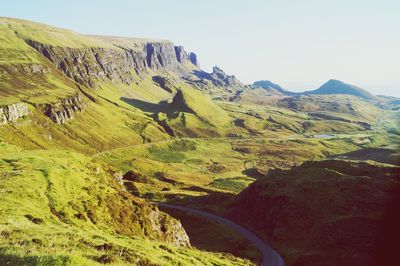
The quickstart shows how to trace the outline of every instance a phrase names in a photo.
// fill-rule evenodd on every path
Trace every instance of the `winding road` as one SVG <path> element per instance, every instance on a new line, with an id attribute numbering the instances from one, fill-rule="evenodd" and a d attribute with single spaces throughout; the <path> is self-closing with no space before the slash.
<path id="1" fill-rule="evenodd" d="M 156 203 L 161 207 L 180 210 L 186 212 L 195 214 L 207 218 L 207 219 L 217 221 L 229 227 L 241 235 L 255 245 L 260 252 L 262 256 L 262 260 L 260 264 L 262 266 L 284 266 L 283 260 L 277 252 L 270 246 L 257 236 L 245 228 L 229 220 L 216 215 L 211 214 L 206 212 L 185 207 L 176 205 L 161 203 Z"/>

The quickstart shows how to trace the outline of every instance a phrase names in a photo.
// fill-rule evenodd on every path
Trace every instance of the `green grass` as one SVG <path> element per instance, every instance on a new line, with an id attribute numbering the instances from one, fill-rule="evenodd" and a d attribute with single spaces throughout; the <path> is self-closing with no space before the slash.
<path id="1" fill-rule="evenodd" d="M 225 126 L 230 123 L 230 119 L 225 111 L 223 110 L 211 100 L 211 98 L 205 95 L 201 92 L 187 87 L 182 90 L 183 103 L 177 103 L 185 106 L 176 106 L 177 109 L 182 108 L 187 108 L 202 120 L 203 120 L 215 126 Z"/>
<path id="2" fill-rule="evenodd" d="M 2 197 L 0 224 L 0 261 L 14 265 L 44 265 L 48 264 L 61 265 L 95 265 L 102 261 L 109 261 L 116 265 L 128 265 L 134 262 L 151 263 L 166 265 L 178 264 L 231 265 L 246 265 L 248 262 L 222 254 L 202 252 L 194 249 L 182 248 L 163 242 L 158 242 L 159 237 L 149 230 L 141 231 L 148 226 L 145 220 L 141 220 L 142 226 L 136 223 L 146 216 L 149 206 L 141 200 L 135 198 L 137 211 L 128 208 L 129 204 L 123 197 L 118 195 L 117 186 L 102 165 L 93 163 L 89 157 L 72 152 L 59 150 L 39 151 L 26 151 L 3 143 L 0 147 L 0 167 L 2 171 L 0 190 Z M 121 204 L 125 204 L 123 212 L 140 213 L 136 218 L 132 218 L 131 224 L 125 222 L 122 229 L 116 221 L 114 214 Z M 106 248 L 100 248 L 106 242 Z M 154 239 L 152 242 L 146 238 Z"/>
<path id="3" fill-rule="evenodd" d="M 332 160 L 310 161 L 289 170 L 275 171 L 259 179 L 241 193 L 234 202 L 232 216 L 237 221 L 243 223 L 266 239 L 274 240 L 274 246 L 288 264 L 304 263 L 309 264 L 330 257 L 329 261 L 335 261 L 342 265 L 351 261 L 355 265 L 370 261 L 369 254 L 375 248 L 372 240 L 380 234 L 380 227 L 370 226 L 382 220 L 385 215 L 385 210 L 395 197 L 396 189 L 399 184 L 398 175 L 399 167 L 368 161 Z M 340 243 L 347 243 L 347 250 L 342 249 Z M 274 206 L 271 208 L 260 208 L 260 206 Z"/>
<path id="4" fill-rule="evenodd" d="M 225 178 L 217 179 L 213 181 L 210 185 L 214 187 L 229 191 L 238 192 L 242 191 L 244 189 L 251 183 L 255 180 L 251 178 L 246 178 L 242 176 L 241 177 Z"/>
<path id="5" fill-rule="evenodd" d="M 18 35 L 25 39 L 29 39 L 46 44 L 51 44 L 55 46 L 60 46 L 64 47 L 77 48 L 102 47 L 107 48 L 118 49 L 117 47 L 107 43 L 100 40 L 95 40 L 89 37 L 74 32 L 70 30 L 55 27 L 43 24 L 19 19 L 8 18 L 0 18 L 0 24 L 3 28 L 7 28 L 18 33 Z"/>
<path id="6" fill-rule="evenodd" d="M 107 262 L 117 265 L 147 264 L 178 265 L 245 265 L 249 263 L 226 254 L 204 252 L 194 249 L 172 246 L 168 237 L 151 229 L 148 217 L 152 207 L 137 195 L 147 199 L 197 205 L 207 209 L 222 212 L 228 201 L 258 178 L 272 169 L 287 169 L 308 160 L 320 160 L 333 155 L 371 147 L 396 148 L 399 143 L 398 132 L 398 114 L 389 110 L 385 113 L 361 101 L 342 96 L 314 97 L 312 106 L 300 99 L 296 102 L 298 109 L 238 102 L 216 101 L 211 98 L 227 98 L 227 89 L 212 84 L 195 76 L 190 72 L 198 69 L 189 64 L 180 65 L 178 72 L 149 70 L 145 73 L 126 73 L 135 80 L 131 85 L 102 80 L 96 81 L 97 90 L 76 84 L 23 40 L 28 39 L 55 46 L 83 49 L 98 47 L 117 49 L 113 44 L 119 44 L 136 50 L 142 48 L 143 40 L 83 36 L 71 31 L 15 19 L 0 18 L 0 106 L 22 101 L 28 104 L 30 115 L 0 127 L 0 193 L 2 201 L 0 208 L 0 263 L 43 265 L 48 264 L 93 265 Z M 90 96 L 84 98 L 86 106 L 83 112 L 74 113 L 73 118 L 63 125 L 56 124 L 43 114 L 47 104 L 56 104 L 64 99 L 83 92 Z M 123 174 L 131 170 L 141 176 L 136 182 L 124 181 L 128 190 L 137 196 L 122 191 L 112 174 Z M 213 251 L 232 251 L 236 243 L 215 244 Z M 164 89 L 153 80 L 155 76 L 162 77 L 166 84 Z M 366 130 L 356 122 L 367 122 L 373 125 L 372 130 Z M 315 135 L 323 133 L 332 134 L 330 139 L 315 139 Z M 43 72 L 27 74 L 32 67 L 43 68 Z M 321 119 L 309 112 L 316 106 L 314 112 L 325 115 L 327 119 Z M 181 94 L 180 101 L 170 102 L 178 90 Z M 203 233 L 210 229 L 217 234 L 218 229 L 202 226 Z M 187 74 L 184 82 L 179 71 Z M 338 105 L 332 104 L 332 99 L 338 101 Z M 192 224 L 189 229 L 193 230 L 197 227 Z M 378 116 L 380 122 L 374 125 Z"/>
<path id="7" fill-rule="evenodd" d="M 353 151 L 358 148 L 357 144 L 353 143 L 351 138 L 343 138 L 325 140 L 300 137 L 277 140 L 273 138 L 260 137 L 256 138 L 231 138 L 217 138 L 193 139 L 174 139 L 162 142 L 115 149 L 95 156 L 97 160 L 112 166 L 123 173 L 133 171 L 142 175 L 142 181 L 134 182 L 138 194 L 150 199 L 161 201 L 177 199 L 186 199 L 218 193 L 227 193 L 233 195 L 239 192 L 258 177 L 253 175 L 255 168 L 261 174 L 276 168 L 289 168 L 307 160 L 319 160 L 331 155 Z"/>

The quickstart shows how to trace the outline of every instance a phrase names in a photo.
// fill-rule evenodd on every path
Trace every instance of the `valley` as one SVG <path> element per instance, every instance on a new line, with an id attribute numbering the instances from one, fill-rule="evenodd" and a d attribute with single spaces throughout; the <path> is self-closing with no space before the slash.
<path id="1" fill-rule="evenodd" d="M 203 72 L 196 54 L 165 40 L 89 35 L 25 20 L 0 18 L 0 198 L 0 265 L 256 265 L 266 261 L 273 265 L 298 265 L 361 265 L 369 261 L 385 210 L 400 183 L 399 169 L 399 106 L 394 99 L 374 95 L 358 87 L 336 80 L 330 80 L 315 91 L 294 93 L 266 80 L 246 85 L 216 66 L 211 73 Z M 253 242 L 259 242 L 265 252 L 267 244 L 274 250 L 261 254 Z M 252 242 L 236 232 L 244 230 L 251 234 Z M 196 216 L 200 213 L 222 223 Z M 233 224 L 241 229 L 232 232 L 229 223 Z M 273 251 L 280 254 L 272 259 L 267 256 Z M 347 243 L 347 252 L 339 247 Z"/>

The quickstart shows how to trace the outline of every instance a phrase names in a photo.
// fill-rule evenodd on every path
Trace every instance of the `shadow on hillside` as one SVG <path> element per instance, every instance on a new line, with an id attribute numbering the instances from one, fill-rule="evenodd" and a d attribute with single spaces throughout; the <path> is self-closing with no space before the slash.
<path id="1" fill-rule="evenodd" d="M 126 103 L 145 112 L 149 112 L 153 113 L 158 112 L 163 110 L 164 104 L 161 103 L 157 104 L 135 99 L 128 98 L 124 97 L 119 98 Z"/>
<path id="2" fill-rule="evenodd" d="M 385 214 L 380 222 L 379 227 L 380 232 L 375 242 L 375 251 L 373 259 L 371 262 L 370 266 L 389 265 L 398 265 L 392 262 L 398 262 L 398 240 L 400 237 L 400 229 L 398 225 L 400 224 L 400 187 L 398 186 L 392 189 L 391 194 L 391 198 L 386 207 Z"/>
<path id="3" fill-rule="evenodd" d="M 385 148 L 365 148 L 363 149 L 362 149 L 346 153 L 334 155 L 332 158 L 358 160 L 364 161 L 365 160 L 372 160 L 377 162 L 395 165 L 397 165 L 400 163 L 400 159 L 396 151 L 397 150 Z"/>
<path id="4" fill-rule="evenodd" d="M 252 178 L 257 179 L 263 177 L 265 177 L 265 174 L 261 173 L 257 168 L 249 168 L 244 170 L 243 169 L 242 173 L 247 176 Z"/>
<path id="5" fill-rule="evenodd" d="M 184 188 L 184 190 L 191 191 L 202 192 L 211 193 L 215 193 L 215 191 L 213 190 L 208 189 L 197 186 L 192 186 L 190 187 Z"/>
<path id="6" fill-rule="evenodd" d="M 196 77 L 200 78 L 209 79 L 211 79 L 211 75 L 208 73 L 204 71 L 195 70 L 192 72 Z"/>
<path id="7" fill-rule="evenodd" d="M 168 199 L 168 203 L 179 205 L 189 206 L 193 207 L 204 206 L 215 206 L 219 204 L 221 206 L 231 201 L 234 197 L 234 195 L 229 193 L 223 192 L 219 192 L 206 189 L 199 189 L 196 185 L 191 187 L 185 190 L 207 192 L 207 195 L 195 196 L 189 196 L 185 194 L 179 195 L 166 195 L 166 199 Z"/>

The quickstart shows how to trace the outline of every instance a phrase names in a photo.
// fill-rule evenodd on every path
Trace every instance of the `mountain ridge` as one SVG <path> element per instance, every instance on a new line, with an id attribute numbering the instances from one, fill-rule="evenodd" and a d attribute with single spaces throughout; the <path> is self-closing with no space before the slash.
<path id="1" fill-rule="evenodd" d="M 257 255 L 248 244 L 219 225 L 192 221 L 188 224 L 179 221 L 181 216 L 160 211 L 153 201 L 204 207 L 224 212 L 224 207 L 251 183 L 249 191 L 263 182 L 264 174 L 275 169 L 288 169 L 307 160 L 321 160 L 335 155 L 356 156 L 353 152 L 361 147 L 386 145 L 388 150 L 398 142 L 391 142 L 397 131 L 393 122 L 398 116 L 390 111 L 384 112 L 369 101 L 354 95 L 294 94 L 269 81 L 264 81 L 264 88 L 244 84 L 217 66 L 209 74 L 201 69 L 197 55 L 167 40 L 91 35 L 85 35 L 51 26 L 20 20 L 0 19 L 0 169 L 0 191 L 4 191 L 0 211 L 0 264 L 35 262 L 51 264 L 59 258 L 68 265 L 92 265 L 98 263 L 109 263 L 113 265 L 250 265 L 257 262 Z M 307 181 L 300 178 L 279 181 L 277 186 L 299 182 Z M 318 162 L 297 169 L 312 168 L 325 170 Z M 309 191 L 307 187 L 298 194 L 304 196 L 320 189 Z M 261 196 L 250 192 L 252 198 Z"/>
<path id="2" fill-rule="evenodd" d="M 345 94 L 357 96 L 368 100 L 377 100 L 377 97 L 371 93 L 366 90 L 361 88 L 344 82 L 339 80 L 333 79 L 331 79 L 322 85 L 317 89 L 303 92 L 305 94 Z"/>
<path id="3" fill-rule="evenodd" d="M 279 85 L 268 80 L 258 80 L 260 81 L 255 81 L 252 85 L 252 86 L 257 88 L 259 87 L 268 90 L 274 90 L 282 94 L 283 95 L 293 95 L 296 93 L 287 90 L 283 88 Z"/>

